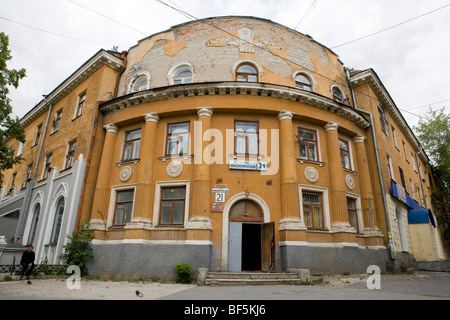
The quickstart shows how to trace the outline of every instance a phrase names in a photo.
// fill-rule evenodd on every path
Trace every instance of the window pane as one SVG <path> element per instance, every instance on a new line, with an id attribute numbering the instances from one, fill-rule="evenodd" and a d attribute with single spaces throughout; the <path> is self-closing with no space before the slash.
<path id="1" fill-rule="evenodd" d="M 257 137 L 259 137 L 255 134 L 249 134 L 248 137 L 248 150 L 249 154 L 258 154 L 258 141 Z"/>
<path id="2" fill-rule="evenodd" d="M 140 140 L 138 140 L 134 142 L 133 150 L 133 154 L 132 158 L 135 159 L 137 159 L 139 156 Z"/>
<path id="3" fill-rule="evenodd" d="M 300 158 L 303 159 L 308 160 L 307 153 L 307 149 L 305 145 L 300 145 Z"/>
<path id="4" fill-rule="evenodd" d="M 245 122 L 236 122 L 236 131 L 244 132 L 249 133 L 256 133 L 257 131 L 257 123 Z"/>
<path id="5" fill-rule="evenodd" d="M 133 144 L 127 143 L 124 148 L 124 151 L 123 160 L 127 160 L 131 159 L 132 145 Z"/>
<path id="6" fill-rule="evenodd" d="M 237 81 L 240 82 L 246 82 L 246 77 L 242 75 L 238 75 L 237 77 Z"/>
<path id="7" fill-rule="evenodd" d="M 349 213 L 350 223 L 353 228 L 357 230 L 358 230 L 357 227 L 357 223 L 356 212 L 352 211 L 350 212 Z"/>
<path id="8" fill-rule="evenodd" d="M 180 77 L 184 77 L 193 75 L 192 74 L 192 70 L 191 72 L 190 68 L 182 68 L 178 70 L 177 69 L 175 76 Z"/>
<path id="9" fill-rule="evenodd" d="M 134 131 L 128 132 L 127 134 L 126 141 L 134 140 L 139 139 L 140 139 L 141 135 L 141 130 L 136 130 Z"/>
<path id="10" fill-rule="evenodd" d="M 345 142 L 341 140 L 339 140 L 339 148 L 343 150 L 348 151 L 348 144 Z"/>
<path id="11" fill-rule="evenodd" d="M 176 199 L 184 199 L 185 197 L 185 188 L 166 188 L 168 189 L 163 189 L 163 200 Z"/>
<path id="12" fill-rule="evenodd" d="M 314 212 L 313 216 L 314 222 L 313 220 L 314 227 L 321 228 L 323 227 L 322 223 L 322 219 L 321 208 L 319 207 L 313 207 L 313 212 Z"/>
<path id="13" fill-rule="evenodd" d="M 348 153 L 344 153 L 343 156 L 344 166 L 346 169 L 350 169 L 350 163 Z"/>
<path id="14" fill-rule="evenodd" d="M 238 68 L 237 72 L 239 73 L 243 73 L 256 74 L 257 72 L 255 68 L 251 66 L 246 64 L 247 65 L 243 65 Z"/>
<path id="15" fill-rule="evenodd" d="M 170 201 L 164 201 L 162 202 L 161 215 L 161 224 L 171 224 L 172 206 L 172 202 Z"/>
<path id="16" fill-rule="evenodd" d="M 132 207 L 133 207 L 131 203 L 130 203 L 125 206 L 125 211 L 124 224 L 129 223 L 131 221 L 132 211 Z"/>
<path id="17" fill-rule="evenodd" d="M 169 139 L 168 146 L 168 151 L 167 153 L 171 155 L 177 154 L 177 144 L 176 137 L 172 137 L 170 141 Z"/>
<path id="18" fill-rule="evenodd" d="M 304 205 L 303 208 L 305 223 L 307 227 L 312 227 L 312 219 L 311 210 L 310 206 Z"/>
<path id="19" fill-rule="evenodd" d="M 305 139 L 315 141 L 315 136 L 314 132 L 300 129 L 298 131 L 299 137 L 301 137 Z"/>
<path id="20" fill-rule="evenodd" d="M 188 148 L 188 138 L 189 138 L 188 134 L 184 134 L 179 136 L 179 150 L 178 154 L 187 154 Z"/>
<path id="21" fill-rule="evenodd" d="M 257 82 L 257 76 L 255 75 L 248 75 L 248 82 Z"/>
<path id="22" fill-rule="evenodd" d="M 174 204 L 173 223 L 174 224 L 183 224 L 184 212 L 184 201 L 175 201 Z"/>
<path id="23" fill-rule="evenodd" d="M 350 209 L 354 210 L 356 209 L 355 206 L 355 201 L 351 200 L 347 200 L 347 205 L 349 210 Z"/>
<path id="24" fill-rule="evenodd" d="M 236 139 L 236 153 L 241 154 L 245 154 L 246 152 L 246 147 L 245 140 L 246 142 L 245 136 L 237 136 Z"/>
<path id="25" fill-rule="evenodd" d="M 124 205 L 117 205 L 116 212 L 115 225 L 123 225 L 123 219 Z"/>
<path id="26" fill-rule="evenodd" d="M 180 124 L 173 124 L 169 125 L 169 134 L 173 134 L 174 133 L 178 134 L 183 133 L 188 133 L 189 131 L 189 123 L 182 123 Z"/>
<path id="27" fill-rule="evenodd" d="M 308 203 L 319 204 L 321 203 L 320 195 L 318 194 L 313 194 L 303 193 L 303 201 Z"/>
<path id="28" fill-rule="evenodd" d="M 309 156 L 310 160 L 316 161 L 317 160 L 316 151 L 316 144 L 314 143 L 309 143 Z"/>
<path id="29" fill-rule="evenodd" d="M 118 197 L 117 201 L 118 203 L 125 202 L 131 202 L 133 201 L 134 191 L 128 191 L 124 192 L 120 192 L 118 193 Z"/>

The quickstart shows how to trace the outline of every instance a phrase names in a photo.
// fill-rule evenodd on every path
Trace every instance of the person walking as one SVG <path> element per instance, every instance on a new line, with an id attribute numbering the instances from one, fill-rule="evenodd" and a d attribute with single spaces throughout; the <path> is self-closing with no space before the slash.
<path id="1" fill-rule="evenodd" d="M 20 262 L 22 266 L 22 273 L 20 279 L 22 279 L 25 273 L 26 275 L 28 284 L 31 284 L 30 277 L 30 276 L 32 272 L 35 267 L 35 262 L 34 264 L 35 258 L 35 254 L 33 250 L 33 246 L 30 245 L 27 250 L 22 255 L 21 262 Z"/>

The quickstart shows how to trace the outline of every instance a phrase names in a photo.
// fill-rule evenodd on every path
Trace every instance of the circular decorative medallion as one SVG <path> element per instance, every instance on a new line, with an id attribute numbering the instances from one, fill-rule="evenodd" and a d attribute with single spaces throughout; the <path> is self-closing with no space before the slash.
<path id="1" fill-rule="evenodd" d="M 307 180 L 308 181 L 312 183 L 313 183 L 317 182 L 319 177 L 318 172 L 315 168 L 311 167 L 307 167 L 304 173 Z"/>
<path id="2" fill-rule="evenodd" d="M 183 170 L 183 167 L 181 162 L 177 161 L 173 161 L 167 166 L 167 170 L 166 170 L 169 177 L 174 178 L 180 176 Z"/>
<path id="3" fill-rule="evenodd" d="M 126 166 L 122 168 L 120 172 L 120 179 L 122 182 L 126 182 L 130 179 L 132 174 L 132 169 L 128 166 Z"/>
<path id="4" fill-rule="evenodd" d="M 353 190 L 355 186 L 354 180 L 352 176 L 348 175 L 347 175 L 345 179 L 346 180 L 346 184 L 348 188 L 348 189 Z"/>

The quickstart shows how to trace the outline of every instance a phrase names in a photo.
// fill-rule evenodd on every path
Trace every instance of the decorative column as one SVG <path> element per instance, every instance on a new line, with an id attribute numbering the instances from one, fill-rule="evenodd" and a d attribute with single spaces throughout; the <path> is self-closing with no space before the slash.
<path id="1" fill-rule="evenodd" d="M 377 223 L 376 212 L 375 208 L 373 191 L 369 168 L 367 158 L 365 143 L 366 137 L 359 135 L 353 138 L 355 146 L 355 152 L 357 160 L 358 168 L 358 172 L 359 182 L 361 193 L 361 203 L 364 222 L 365 229 L 365 233 L 379 234 L 380 232 Z"/>
<path id="2" fill-rule="evenodd" d="M 152 223 L 154 196 L 153 178 L 156 153 L 156 148 L 157 132 L 159 117 L 156 113 L 144 114 L 146 123 L 143 131 L 141 135 L 139 168 L 137 174 L 137 181 L 135 198 L 136 200 L 132 222 L 125 228 L 130 229 L 151 229 Z"/>
<path id="3" fill-rule="evenodd" d="M 97 181 L 93 202 L 93 206 L 90 223 L 92 228 L 96 230 L 105 230 L 107 221 L 109 200 L 110 196 L 110 183 L 111 171 L 113 163 L 114 148 L 118 130 L 117 126 L 113 124 L 109 124 L 103 127 L 106 131 L 101 160 L 98 172 Z"/>
<path id="4" fill-rule="evenodd" d="M 337 123 L 329 122 L 325 127 L 327 139 L 328 162 L 330 186 L 330 204 L 332 231 L 350 231 L 351 227 L 349 223 L 347 203 L 346 192 L 346 187 L 344 177 L 344 173 L 341 161 L 338 133 L 337 131 L 339 126 Z"/>
<path id="5" fill-rule="evenodd" d="M 278 116 L 280 123 L 280 149 L 279 147 L 280 157 L 281 183 L 281 213 L 280 230 L 306 230 L 304 223 L 303 223 L 300 218 L 299 193 L 297 171 L 296 146 L 295 134 L 293 130 L 292 120 L 294 115 L 294 113 L 287 111 L 281 111 Z"/>
<path id="6" fill-rule="evenodd" d="M 212 223 L 210 217 L 210 200 L 211 194 L 210 171 L 209 159 L 204 159 L 203 151 L 209 142 L 204 139 L 205 132 L 211 129 L 211 120 L 213 113 L 212 108 L 197 108 L 198 119 L 195 128 L 194 140 L 194 168 L 190 199 L 191 203 L 190 218 L 187 227 L 188 231 L 187 236 L 187 240 L 209 240 L 212 227 Z"/>

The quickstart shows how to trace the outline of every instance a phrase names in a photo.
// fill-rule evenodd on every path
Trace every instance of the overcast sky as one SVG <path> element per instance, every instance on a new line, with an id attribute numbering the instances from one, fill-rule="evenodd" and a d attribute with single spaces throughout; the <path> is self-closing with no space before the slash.
<path id="1" fill-rule="evenodd" d="M 254 16 L 271 20 L 311 36 L 317 41 L 336 52 L 346 67 L 357 69 L 374 68 L 396 104 L 411 127 L 417 124 L 420 116 L 424 116 L 430 104 L 434 110 L 450 106 L 450 0 L 230 0 L 164 0 L 167 4 L 180 7 L 196 18 L 230 15 Z M 20 118 L 42 99 L 42 95 L 50 92 L 100 49 L 111 49 L 117 45 L 119 51 L 127 50 L 144 37 L 168 29 L 172 26 L 189 21 L 186 17 L 154 0 L 129 0 L 125 1 L 111 0 L 0 0 L 0 29 L 10 37 L 10 48 L 13 59 L 8 63 L 9 68 L 25 68 L 28 76 L 21 81 L 18 89 L 11 88 L 9 97 L 12 101 L 13 111 Z M 375 35 L 340 47 L 336 46 L 397 25 L 398 26 Z M 421 16 L 439 8 L 443 9 Z"/>

